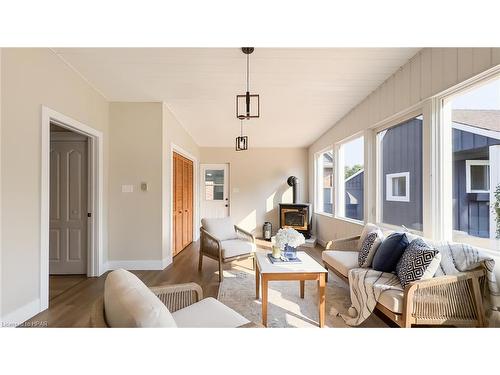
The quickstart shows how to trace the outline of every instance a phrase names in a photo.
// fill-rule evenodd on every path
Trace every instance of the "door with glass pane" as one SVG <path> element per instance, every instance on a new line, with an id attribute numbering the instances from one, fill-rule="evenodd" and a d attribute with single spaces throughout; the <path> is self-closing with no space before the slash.
<path id="1" fill-rule="evenodd" d="M 223 218 L 229 216 L 229 195 L 228 172 L 229 168 L 228 164 L 201 164 L 201 185 L 200 189 L 201 195 L 201 218 Z"/>

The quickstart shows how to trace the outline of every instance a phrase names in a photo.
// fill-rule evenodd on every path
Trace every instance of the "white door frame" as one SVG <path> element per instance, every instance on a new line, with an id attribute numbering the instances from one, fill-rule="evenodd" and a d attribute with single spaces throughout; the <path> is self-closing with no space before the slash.
<path id="1" fill-rule="evenodd" d="M 198 159 L 193 155 L 179 146 L 171 142 L 169 155 L 170 161 L 170 205 L 168 214 L 170 218 L 170 256 L 173 260 L 174 243 L 173 242 L 174 238 L 173 233 L 173 223 L 174 219 L 173 215 L 174 199 L 173 193 L 174 191 L 174 152 L 192 161 L 193 163 L 193 238 L 193 242 L 198 240 L 199 236 L 199 207 L 198 180 L 199 166 Z"/>
<path id="2" fill-rule="evenodd" d="M 48 308 L 49 292 L 49 236 L 50 222 L 49 218 L 50 182 L 50 124 L 54 123 L 61 127 L 65 128 L 88 137 L 89 143 L 88 163 L 89 169 L 89 196 L 88 209 L 92 214 L 89 224 L 88 259 L 87 276 L 92 277 L 100 276 L 104 272 L 103 259 L 103 139 L 103 133 L 45 106 L 42 106 L 41 127 L 41 195 L 40 212 L 41 216 L 40 247 L 40 312 Z"/>

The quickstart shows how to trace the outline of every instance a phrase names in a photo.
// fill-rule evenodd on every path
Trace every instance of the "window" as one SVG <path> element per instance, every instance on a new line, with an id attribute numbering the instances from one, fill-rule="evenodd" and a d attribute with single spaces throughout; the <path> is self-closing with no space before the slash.
<path id="1" fill-rule="evenodd" d="M 451 136 L 451 146 L 447 151 L 451 153 L 450 164 L 446 166 L 452 171 L 447 180 L 447 190 L 451 196 L 450 208 L 452 216 L 446 224 L 450 233 L 444 234 L 457 242 L 461 242 L 487 249 L 500 250 L 500 217 L 493 208 L 496 202 L 494 191 L 500 187 L 500 77 L 496 77 L 490 80 L 468 87 L 444 101 L 443 116 L 447 120 L 445 125 L 448 131 L 447 136 Z"/>
<path id="2" fill-rule="evenodd" d="M 205 200 L 209 201 L 218 200 L 224 200 L 224 170 L 222 169 L 220 170 L 205 170 Z"/>
<path id="3" fill-rule="evenodd" d="M 422 140 L 423 116 L 420 115 L 377 133 L 378 179 L 379 183 L 378 192 L 379 199 L 377 213 L 379 222 L 397 226 L 402 226 L 419 231 L 423 231 L 423 194 L 422 171 Z"/>
<path id="4" fill-rule="evenodd" d="M 333 214 L 334 210 L 333 204 L 334 174 L 333 172 L 334 164 L 333 150 L 332 149 L 317 154 L 315 166 L 316 164 L 316 212 L 320 213 Z"/>
<path id="5" fill-rule="evenodd" d="M 410 202 L 410 172 L 403 172 L 401 173 L 395 173 L 386 175 L 386 200 L 389 201 Z"/>
<path id="6" fill-rule="evenodd" d="M 340 179 L 339 183 L 340 187 L 338 190 L 338 209 L 337 216 L 363 221 L 364 217 L 364 137 L 359 137 L 342 143 L 339 148 L 338 159 L 338 171 Z"/>
<path id="7" fill-rule="evenodd" d="M 466 160 L 466 193 L 489 193 L 489 160 Z"/>

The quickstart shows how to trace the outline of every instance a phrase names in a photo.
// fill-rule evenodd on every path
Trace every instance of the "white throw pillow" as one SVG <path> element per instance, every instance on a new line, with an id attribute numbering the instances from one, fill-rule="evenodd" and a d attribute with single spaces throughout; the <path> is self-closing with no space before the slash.
<path id="1" fill-rule="evenodd" d="M 361 250 L 361 246 L 365 240 L 368 235 L 369 234 L 375 230 L 379 230 L 379 228 L 377 225 L 370 223 L 365 224 L 365 225 L 358 241 L 358 251 Z"/>
<path id="2" fill-rule="evenodd" d="M 135 275 L 123 269 L 119 269 L 110 273 L 105 280 L 104 291 L 104 299 L 105 315 L 107 323 L 111 327 L 133 328 L 134 327 L 177 327 L 174 319 L 169 311 L 166 307 L 148 287 Z"/>
<path id="3" fill-rule="evenodd" d="M 201 222 L 202 222 L 202 227 L 209 233 L 221 241 L 229 240 L 238 238 L 234 228 L 234 225 L 230 217 L 224 218 L 203 218 Z"/>
<path id="4" fill-rule="evenodd" d="M 359 267 L 364 268 L 368 268 L 372 265 L 372 261 L 375 254 L 378 248 L 383 241 L 383 235 L 380 229 L 376 228 L 378 229 L 374 230 L 367 235 L 361 245 L 358 255 L 358 263 Z"/>

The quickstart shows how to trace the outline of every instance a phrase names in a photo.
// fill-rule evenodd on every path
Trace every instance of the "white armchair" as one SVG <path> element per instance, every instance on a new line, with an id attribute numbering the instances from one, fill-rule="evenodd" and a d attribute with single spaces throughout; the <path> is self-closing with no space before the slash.
<path id="1" fill-rule="evenodd" d="M 90 320 L 91 327 L 105 328 L 112 327 L 130 328 L 134 327 L 169 328 L 193 328 L 197 327 L 208 328 L 246 328 L 261 327 L 261 325 L 251 322 L 224 304 L 213 298 L 207 298 L 203 299 L 201 287 L 195 283 L 191 283 L 171 285 L 162 285 L 149 288 L 138 278 L 134 274 L 122 269 L 111 272 L 106 278 L 104 288 L 104 296 L 99 298 L 93 305 Z"/>
<path id="2" fill-rule="evenodd" d="M 203 218 L 200 233 L 200 238 L 199 269 L 201 272 L 204 255 L 219 262 L 219 281 L 222 282 L 223 278 L 223 268 L 222 264 L 245 258 L 253 258 L 253 267 L 255 270 L 255 259 L 254 255 L 256 250 L 255 237 L 250 233 L 233 224 L 230 218 L 213 218 L 209 219 Z"/>

